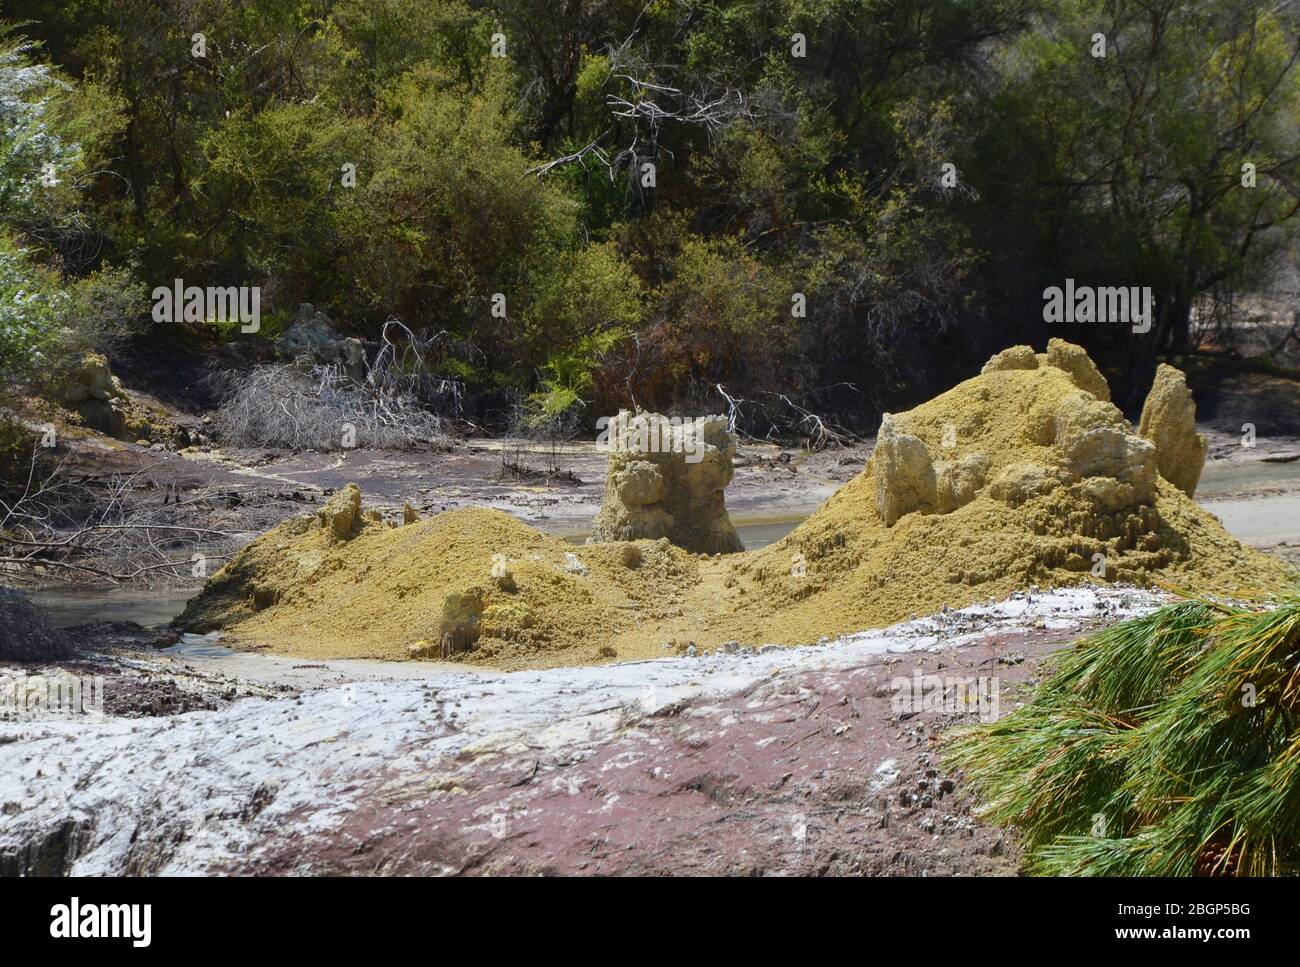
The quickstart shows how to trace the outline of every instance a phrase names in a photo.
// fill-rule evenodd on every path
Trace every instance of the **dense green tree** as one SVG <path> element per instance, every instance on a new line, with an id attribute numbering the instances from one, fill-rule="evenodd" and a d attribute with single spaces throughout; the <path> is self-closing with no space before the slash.
<path id="1" fill-rule="evenodd" d="M 1159 314 L 1152 332 L 1140 338 L 1113 328 L 1068 332 L 1100 353 L 1129 399 L 1143 391 L 1156 357 L 1188 349 L 1195 300 L 1260 284 L 1293 238 L 1300 187 L 1298 28 L 1294 9 L 1247 0 L 702 0 L 24 0 L 0 0 L 0 11 L 40 44 L 7 66 L 11 85 L 28 85 L 8 109 L 10 150 L 0 168 L 12 271 L 41 271 L 69 286 L 97 271 L 99 292 L 128 269 L 146 290 L 179 276 L 200 284 L 259 284 L 271 336 L 302 300 L 323 306 L 350 332 L 373 336 L 390 316 L 445 338 L 442 367 L 488 397 L 507 389 L 553 417 L 557 407 L 716 407 L 718 383 L 780 420 L 783 395 L 845 420 L 871 421 L 880 410 L 935 392 L 1011 341 L 1045 342 L 1041 291 L 1067 277 L 1103 285 L 1151 285 Z M 48 187 L 5 171 L 50 159 L 66 176 Z M 1106 35 L 1106 57 L 1093 56 L 1094 34 Z"/>
<path id="2" fill-rule="evenodd" d="M 1005 51 L 999 92 L 990 106 L 981 173 L 988 203 L 973 221 L 990 249 L 996 237 L 1011 241 L 1016 270 L 1029 268 L 1037 285 L 1058 284 L 1067 276 L 1088 284 L 1152 286 L 1156 313 L 1152 332 L 1139 336 L 1119 330 L 1080 333 L 1076 338 L 1113 347 L 1114 354 L 1130 362 L 1129 398 L 1145 391 L 1157 354 L 1188 350 L 1192 308 L 1197 296 L 1230 281 L 1238 290 L 1265 282 L 1274 254 L 1288 245 L 1300 207 L 1300 46 L 1293 12 L 1247 0 L 1213 0 L 1193 4 L 1171 0 L 1067 0 L 1052 5 L 1049 20 Z"/>

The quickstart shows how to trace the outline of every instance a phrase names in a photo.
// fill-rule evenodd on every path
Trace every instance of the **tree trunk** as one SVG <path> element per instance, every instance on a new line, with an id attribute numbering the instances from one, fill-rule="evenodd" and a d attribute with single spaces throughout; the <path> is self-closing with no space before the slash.
<path id="1" fill-rule="evenodd" d="M 1180 295 L 1176 298 L 1171 310 L 1169 342 L 1169 355 L 1174 356 L 1186 355 L 1190 348 L 1190 324 L 1191 302 L 1184 296 Z"/>

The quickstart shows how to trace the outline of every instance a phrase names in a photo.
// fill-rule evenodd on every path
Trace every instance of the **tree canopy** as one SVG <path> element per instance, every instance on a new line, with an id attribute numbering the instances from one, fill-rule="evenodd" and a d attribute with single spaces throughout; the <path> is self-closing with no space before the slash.
<path id="1" fill-rule="evenodd" d="M 1294 241 L 1300 202 L 1300 17 L 1295 3 L 1206 0 L 238 0 L 0 0 L 0 18 L 11 22 L 0 50 L 0 360 L 34 364 L 84 294 L 111 288 L 111 312 L 142 312 L 138 293 L 172 283 L 260 286 L 269 337 L 309 301 L 361 336 L 395 316 L 413 329 L 446 332 L 440 364 L 488 401 L 513 392 L 543 411 L 720 406 L 717 390 L 759 401 L 786 398 L 853 423 L 934 393 L 1002 346 L 1061 335 L 1088 346 L 1119 381 L 1119 399 L 1140 397 L 1159 356 L 1186 351 L 1195 301 L 1259 285 Z M 1061 333 L 1042 321 L 1043 290 L 1069 277 L 1094 286 L 1151 286 L 1157 314 L 1149 334 L 1102 324 Z"/>

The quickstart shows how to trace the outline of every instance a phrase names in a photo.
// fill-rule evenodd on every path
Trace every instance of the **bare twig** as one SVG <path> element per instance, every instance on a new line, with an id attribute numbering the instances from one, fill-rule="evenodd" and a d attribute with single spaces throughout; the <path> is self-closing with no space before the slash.
<path id="1" fill-rule="evenodd" d="M 463 387 L 458 380 L 433 374 L 426 363 L 433 346 L 445 332 L 422 340 L 401 322 L 391 318 L 382 329 L 379 349 L 360 383 L 341 361 L 299 365 L 263 365 L 246 374 L 226 374 L 227 389 L 215 422 L 224 439 L 239 445 L 277 445 L 296 450 L 313 449 L 329 451 L 357 446 L 397 449 L 423 445 L 449 446 L 442 416 L 430 411 L 422 401 L 431 399 L 440 401 L 445 412 L 454 416 L 462 409 Z"/>
<path id="2" fill-rule="evenodd" d="M 140 477 L 144 470 L 102 478 L 71 476 L 63 460 L 51 461 L 34 450 L 26 480 L 19 490 L 0 494 L 0 564 L 8 568 L 51 568 L 93 576 L 114 584 L 144 581 L 160 575 L 191 580 L 196 554 L 206 562 L 224 559 L 247 538 L 247 533 L 213 526 L 210 517 L 216 497 L 206 488 L 183 501 L 145 499 Z M 201 520 L 185 519 L 191 514 L 204 514 Z"/>

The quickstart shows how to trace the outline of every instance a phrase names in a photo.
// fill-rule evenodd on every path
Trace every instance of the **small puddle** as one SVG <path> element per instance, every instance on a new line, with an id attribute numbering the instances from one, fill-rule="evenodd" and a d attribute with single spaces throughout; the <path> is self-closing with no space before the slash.
<path id="1" fill-rule="evenodd" d="M 1284 494 L 1257 497 L 1246 500 L 1197 500 L 1204 508 L 1219 518 L 1228 532 L 1245 543 L 1270 544 L 1300 539 L 1300 494 L 1288 493 Z"/>
<path id="2" fill-rule="evenodd" d="M 146 627 L 156 627 L 168 623 L 183 610 L 188 601 L 198 593 L 198 589 L 170 589 L 147 591 L 108 589 L 53 589 L 29 592 L 29 597 L 46 610 L 55 626 L 62 628 L 95 622 L 131 621 Z"/>
<path id="3" fill-rule="evenodd" d="M 1300 481 L 1300 460 L 1289 462 L 1266 462 L 1259 459 L 1246 462 L 1211 462 L 1205 466 L 1197 487 L 1197 496 L 1260 484 L 1291 481 Z"/>
<path id="4" fill-rule="evenodd" d="M 1277 462 L 1260 459 L 1242 463 L 1219 462 L 1206 465 L 1196 491 L 1196 501 L 1219 518 L 1230 533 L 1243 542 L 1257 544 L 1272 544 L 1300 539 L 1300 494 L 1288 492 L 1274 494 L 1266 493 L 1252 497 L 1234 496 L 1234 492 L 1246 492 L 1258 485 L 1300 481 L 1300 461 Z"/>
<path id="5" fill-rule="evenodd" d="M 187 633 L 182 635 L 181 641 L 176 644 L 159 650 L 164 654 L 182 657 L 199 658 L 221 658 L 235 654 L 234 650 L 219 643 L 220 632 L 213 632 L 205 635 L 191 634 Z"/>
<path id="6" fill-rule="evenodd" d="M 792 518 L 754 521 L 736 524 L 736 530 L 746 550 L 758 550 L 782 539 L 806 519 L 806 516 Z"/>

